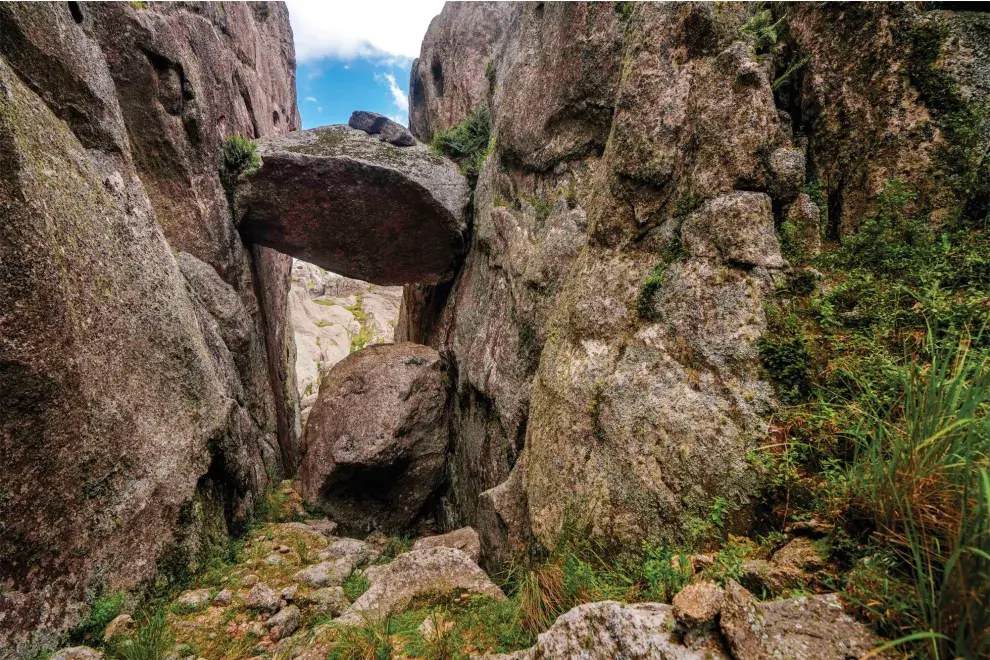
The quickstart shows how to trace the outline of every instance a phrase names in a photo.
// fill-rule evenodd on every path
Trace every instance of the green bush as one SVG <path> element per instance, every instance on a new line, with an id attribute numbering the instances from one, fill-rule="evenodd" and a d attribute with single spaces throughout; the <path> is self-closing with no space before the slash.
<path id="1" fill-rule="evenodd" d="M 233 135 L 227 138 L 223 145 L 223 152 L 226 168 L 234 174 L 254 172 L 261 164 L 261 160 L 257 150 L 256 142 L 242 136 Z"/>
<path id="2" fill-rule="evenodd" d="M 481 168 L 493 148 L 492 139 L 492 118 L 488 109 L 483 106 L 474 110 L 463 122 L 448 130 L 435 131 L 432 142 L 432 148 L 436 154 L 449 157 L 460 164 L 462 171 L 468 178 L 473 188 Z"/>

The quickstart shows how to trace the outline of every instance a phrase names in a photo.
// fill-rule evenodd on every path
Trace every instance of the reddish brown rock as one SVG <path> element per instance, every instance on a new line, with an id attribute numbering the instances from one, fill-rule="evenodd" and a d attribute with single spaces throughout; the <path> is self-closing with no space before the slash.
<path id="1" fill-rule="evenodd" d="M 305 433 L 306 454 L 300 472 L 303 496 L 311 503 L 323 506 L 338 523 L 363 530 L 374 528 L 393 535 L 407 529 L 424 513 L 423 509 L 441 483 L 448 439 L 447 413 L 448 379 L 445 363 L 434 349 L 414 344 L 378 344 L 354 353 L 334 366 L 322 382 L 318 400 L 310 416 Z"/>
<path id="2" fill-rule="evenodd" d="M 399 147 L 350 127 L 341 125 L 315 128 L 261 141 L 262 167 L 241 179 L 236 190 L 240 233 L 249 241 L 269 247 L 346 276 L 380 284 L 434 283 L 450 279 L 465 248 L 466 212 L 470 190 L 455 164 L 436 155 L 425 145 Z"/>

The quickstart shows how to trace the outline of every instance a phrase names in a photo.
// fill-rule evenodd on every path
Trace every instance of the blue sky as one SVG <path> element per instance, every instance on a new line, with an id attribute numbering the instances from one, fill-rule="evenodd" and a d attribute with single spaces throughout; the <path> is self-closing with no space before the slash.
<path id="1" fill-rule="evenodd" d="M 389 116 L 405 125 L 408 120 L 408 92 L 410 68 L 431 21 L 442 9 L 443 0 L 367 0 L 360 2 L 333 0 L 287 0 L 293 31 L 297 62 L 297 94 L 303 128 L 346 122 L 352 110 L 370 110 Z"/>
<path id="2" fill-rule="evenodd" d="M 329 124 L 346 123 L 353 110 L 369 110 L 389 116 L 405 126 L 408 121 L 408 83 L 412 60 L 405 58 L 376 59 L 361 57 L 348 60 L 331 57 L 325 57 L 309 62 L 297 64 L 297 86 L 298 102 L 304 129 Z"/>

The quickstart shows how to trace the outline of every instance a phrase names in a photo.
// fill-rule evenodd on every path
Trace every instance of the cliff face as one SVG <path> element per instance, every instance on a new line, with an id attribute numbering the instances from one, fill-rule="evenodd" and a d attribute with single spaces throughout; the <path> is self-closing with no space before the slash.
<path id="1" fill-rule="evenodd" d="M 589 525 L 592 535 L 619 544 L 649 537 L 683 538 L 714 507 L 725 515 L 728 530 L 744 531 L 750 526 L 755 477 L 745 457 L 766 438 L 775 400 L 756 349 L 768 326 L 763 307 L 790 268 L 780 248 L 812 254 L 822 242 L 854 231 L 888 180 L 898 178 L 923 186 L 936 216 L 956 204 L 950 165 L 939 155 L 951 141 L 932 119 L 925 97 L 925 73 L 934 67 L 961 85 L 968 103 L 986 99 L 985 68 L 976 63 L 985 47 L 963 13 L 921 11 L 914 7 L 800 5 L 789 18 L 790 31 L 769 40 L 766 31 L 777 17 L 754 17 L 742 7 L 695 4 L 553 3 L 504 4 L 449 4 L 431 26 L 412 74 L 410 124 L 422 141 L 462 121 L 474 108 L 488 108 L 493 118 L 493 145 L 477 179 L 471 248 L 453 286 L 406 286 L 396 337 L 430 344 L 449 357 L 457 375 L 446 523 L 466 522 L 478 527 L 489 559 L 503 558 L 532 539 L 551 544 L 566 521 Z M 939 36 L 934 56 L 924 51 L 926 30 Z"/>
<path id="2" fill-rule="evenodd" d="M 287 320 L 290 258 L 263 248 L 246 249 L 235 230 L 221 178 L 223 139 L 231 135 L 258 137 L 295 130 L 300 125 L 294 97 L 294 58 L 287 12 L 281 4 L 137 3 L 13 3 L 0 6 L 0 210 L 4 229 L 0 242 L 0 447 L 3 465 L 0 495 L 0 647 L 14 650 L 53 640 L 85 613 L 84 603 L 101 594 L 132 588 L 155 574 L 164 555 L 195 563 L 196 541 L 190 522 L 201 519 L 205 501 L 232 523 L 248 515 L 254 496 L 273 477 L 293 471 L 298 458 L 298 405 L 293 368 L 294 348 Z"/>

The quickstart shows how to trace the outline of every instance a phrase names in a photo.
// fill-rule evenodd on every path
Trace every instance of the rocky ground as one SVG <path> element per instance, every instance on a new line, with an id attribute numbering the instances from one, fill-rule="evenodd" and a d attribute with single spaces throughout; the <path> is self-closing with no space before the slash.
<path id="1" fill-rule="evenodd" d="M 732 554 L 662 556 L 662 563 L 646 563 L 642 578 L 618 563 L 608 568 L 578 552 L 545 557 L 499 574 L 497 584 L 477 564 L 480 554 L 479 536 L 470 528 L 413 540 L 374 533 L 361 540 L 337 535 L 335 522 L 307 514 L 293 482 L 287 481 L 267 495 L 266 522 L 259 523 L 236 546 L 230 559 L 210 561 L 179 588 L 176 584 L 138 611 L 124 612 L 123 600 L 114 608 L 95 608 L 103 619 L 90 626 L 86 645 L 61 649 L 52 660 L 84 660 L 102 658 L 244 659 L 403 658 L 478 658 L 516 660 L 543 658 L 644 658 L 753 660 L 771 657 L 836 660 L 863 657 L 879 643 L 870 630 L 847 614 L 836 594 L 815 594 L 827 570 L 816 549 L 825 530 L 814 522 L 793 526 L 774 553 L 739 545 Z M 665 593 L 671 604 L 656 602 Z"/>
<path id="2" fill-rule="evenodd" d="M 352 352 L 368 345 L 392 341 L 402 295 L 402 287 L 381 286 L 347 278 L 302 261 L 296 261 L 293 266 L 290 294 L 290 312 L 297 350 L 296 370 L 302 417 L 305 422 L 318 393 L 320 379 L 327 370 Z"/>

